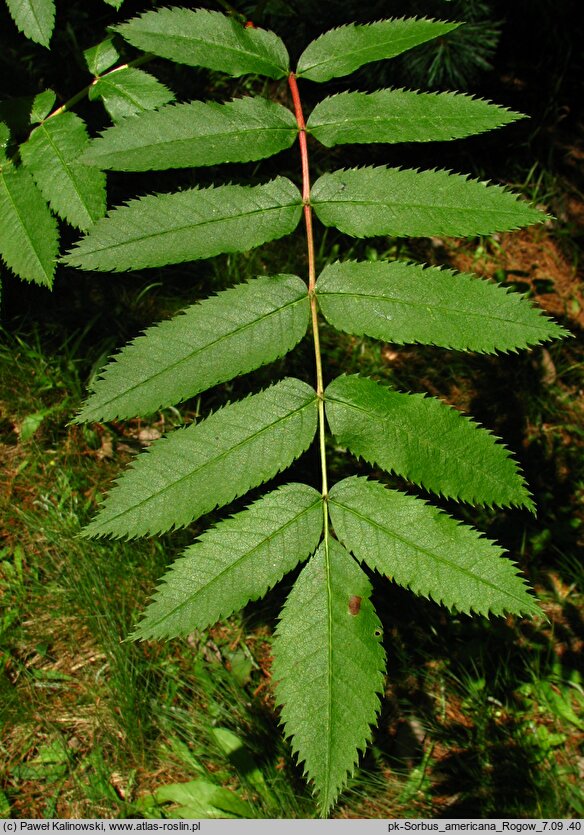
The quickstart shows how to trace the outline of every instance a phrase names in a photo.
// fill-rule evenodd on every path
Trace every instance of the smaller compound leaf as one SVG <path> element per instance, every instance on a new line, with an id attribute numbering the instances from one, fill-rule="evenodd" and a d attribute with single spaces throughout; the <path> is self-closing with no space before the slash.
<path id="1" fill-rule="evenodd" d="M 403 18 L 378 21 L 370 24 L 349 24 L 327 32 L 308 45 L 299 59 L 296 75 L 317 82 L 324 82 L 336 77 L 344 76 L 353 72 L 366 63 L 394 57 L 420 44 L 446 34 L 450 31 L 457 28 L 460 24 L 421 18 Z"/>
<path id="2" fill-rule="evenodd" d="M 325 392 L 326 415 L 333 434 L 339 443 L 368 462 L 395 473 L 437 494 L 474 504 L 509 506 L 518 505 L 533 510 L 533 504 L 517 467 L 506 448 L 489 432 L 439 400 L 420 394 L 399 393 L 367 378 L 343 375 L 332 382 Z"/>
<path id="3" fill-rule="evenodd" d="M 120 54 L 114 43 L 113 36 L 110 35 L 94 46 L 84 50 L 83 55 L 89 71 L 96 77 L 100 75 L 110 68 L 118 61 Z"/>
<path id="4" fill-rule="evenodd" d="M 271 156 L 291 146 L 297 135 L 297 125 L 293 114 L 285 107 L 262 97 L 246 97 L 223 104 L 196 102 L 166 106 L 157 111 L 143 113 L 105 131 L 102 136 L 93 141 L 83 157 L 84 163 L 102 168 L 127 171 L 140 171 L 213 165 L 229 162 L 245 162 Z"/>
<path id="5" fill-rule="evenodd" d="M 160 639 L 187 635 L 195 629 L 205 629 L 262 596 L 299 563 L 311 555 L 318 545 L 323 527 L 323 499 L 315 489 L 302 484 L 288 484 L 265 495 L 245 510 L 221 522 L 204 533 L 172 566 L 162 579 L 162 583 L 133 634 L 134 639 Z"/>
<path id="6" fill-rule="evenodd" d="M 189 308 L 182 314 L 148 329 L 144 334 L 131 343 L 106 367 L 76 421 L 106 420 L 149 414 L 159 409 L 182 401 L 220 382 L 224 382 L 283 356 L 295 346 L 306 333 L 309 316 L 309 301 L 304 282 L 293 274 L 258 278 L 225 291 Z"/>
<path id="7" fill-rule="evenodd" d="M 48 48 L 53 30 L 55 18 L 55 5 L 54 0 L 6 0 L 9 12 L 19 30 L 28 38 Z"/>
<path id="8" fill-rule="evenodd" d="M 289 179 L 278 177 L 269 183 L 257 186 L 228 185 L 203 189 L 191 189 L 176 193 L 146 196 L 111 211 L 90 230 L 62 260 L 69 265 L 88 270 L 116 271 L 154 267 L 211 257 L 226 252 L 246 251 L 263 243 L 291 233 L 299 222 L 302 203 L 300 192 Z"/>
<path id="9" fill-rule="evenodd" d="M 247 74 L 257 74 L 276 79 L 284 77 L 288 73 L 289 61 L 287 50 L 280 38 L 272 32 L 254 27 L 245 28 L 238 20 L 218 12 L 201 9 L 165 8 L 148 12 L 114 28 L 114 29 L 133 45 L 143 50 L 179 63 L 221 71 L 236 77 Z"/>
<path id="10" fill-rule="evenodd" d="M 104 0 L 104 2 L 118 10 L 120 9 L 124 1 L 125 0 Z"/>
<path id="11" fill-rule="evenodd" d="M 32 174 L 41 192 L 56 213 L 66 221 L 83 230 L 87 229 L 106 212 L 105 176 L 102 172 L 90 169 L 77 161 L 90 140 L 84 123 L 75 113 L 63 112 L 45 121 L 33 130 L 29 138 L 20 148 L 23 164 Z"/>
<path id="12" fill-rule="evenodd" d="M 131 67 L 123 67 L 112 71 L 98 78 L 89 89 L 89 99 L 94 100 L 101 99 L 113 121 L 117 122 L 138 113 L 153 110 L 174 100 L 174 95 L 172 91 L 150 74 L 142 70 Z"/>
<path id="13" fill-rule="evenodd" d="M 334 226 L 342 232 L 358 237 L 382 235 L 401 236 L 470 236 L 510 230 L 545 220 L 545 215 L 503 188 L 442 170 L 420 171 L 379 166 L 338 171 L 320 176 L 312 189 L 311 202 L 318 217 L 326 226 Z"/>
<path id="14" fill-rule="evenodd" d="M 57 224 L 30 174 L 24 168 L 7 165 L 0 169 L 0 254 L 8 267 L 23 279 L 48 287 L 52 286 L 58 248 L 58 231 Z"/>
<path id="15" fill-rule="evenodd" d="M 415 343 L 490 353 L 518 349 L 568 335 L 566 331 L 519 294 L 473 275 L 398 261 L 392 262 L 339 262 L 326 266 L 318 280 L 316 287 L 320 307 L 325 318 L 336 328 L 355 335 L 364 335 L 399 344 Z"/>
<path id="16" fill-rule="evenodd" d="M 314 108 L 307 122 L 307 130 L 326 146 L 349 143 L 386 143 L 444 141 L 475 135 L 505 125 L 524 116 L 489 102 L 467 95 L 447 92 L 437 93 L 427 93 L 398 89 L 387 89 L 372 93 L 344 92 L 325 99 Z"/>
<path id="17" fill-rule="evenodd" d="M 316 433 L 317 401 L 314 389 L 295 378 L 287 378 L 273 386 L 244 400 L 226 406 L 199 423 L 174 432 L 154 443 L 146 453 L 140 455 L 111 491 L 98 515 L 85 529 L 86 536 L 134 537 L 159 533 L 174 527 L 183 527 L 214 508 L 223 506 L 274 476 L 287 467 L 308 448 Z"/>
<path id="18" fill-rule="evenodd" d="M 329 494 L 329 507 L 332 524 L 339 539 L 359 560 L 414 592 L 460 612 L 502 615 L 506 613 L 533 615 L 542 614 L 515 564 L 502 556 L 503 550 L 469 526 L 464 525 L 418 498 L 385 488 L 382 484 L 359 477 L 351 477 L 334 485 Z"/>
<path id="19" fill-rule="evenodd" d="M 272 676 L 276 683 L 276 701 L 282 708 L 281 715 L 286 735 L 292 737 L 292 747 L 309 778 L 313 780 L 319 796 L 319 804 L 324 815 L 330 809 L 349 775 L 354 771 L 359 751 L 364 751 L 380 706 L 378 695 L 383 689 L 385 655 L 380 640 L 381 626 L 370 600 L 371 587 L 367 577 L 343 547 L 332 538 L 322 544 L 298 577 L 283 609 L 274 639 Z"/>

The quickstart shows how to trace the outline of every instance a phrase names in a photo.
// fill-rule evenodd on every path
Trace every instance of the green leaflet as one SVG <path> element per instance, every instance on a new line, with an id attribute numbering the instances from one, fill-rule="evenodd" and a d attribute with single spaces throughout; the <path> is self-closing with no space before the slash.
<path id="1" fill-rule="evenodd" d="M 324 174 L 314 184 L 311 195 L 311 202 L 318 217 L 325 225 L 335 227 L 347 234 L 359 237 L 380 235 L 403 236 L 469 236 L 510 230 L 545 220 L 545 215 L 502 188 L 441 170 L 421 171 L 380 166 L 337 171 L 331 174 Z"/>
<path id="2" fill-rule="evenodd" d="M 389 342 L 432 344 L 442 347 L 485 352 L 506 351 L 522 348 L 566 335 L 566 331 L 517 293 L 472 275 L 397 261 L 393 262 L 336 262 L 325 268 L 318 279 L 316 290 L 323 315 L 336 328 L 355 335 L 366 335 Z"/>
<path id="3" fill-rule="evenodd" d="M 114 65 L 118 61 L 120 54 L 113 41 L 113 36 L 110 35 L 94 46 L 83 51 L 84 58 L 89 71 L 95 76 L 99 76 Z"/>
<path id="4" fill-rule="evenodd" d="M 506 613 L 537 615 L 542 613 L 523 579 L 518 575 L 516 566 L 509 560 L 501 557 L 502 549 L 476 531 L 419 499 L 385 487 L 379 483 L 352 476 L 334 485 L 329 494 L 330 517 L 336 534 L 346 547 L 361 561 L 416 593 L 461 612 L 502 615 Z"/>
<path id="5" fill-rule="evenodd" d="M 10 269 L 25 280 L 50 287 L 52 284 L 58 247 L 58 230 L 57 225 L 30 174 L 22 167 L 14 167 L 6 165 L 0 172 L 0 254 Z"/>
<path id="6" fill-rule="evenodd" d="M 222 408 L 200 423 L 178 430 L 154 443 L 147 453 L 139 457 L 111 491 L 98 515 L 84 530 L 87 536 L 134 537 L 159 533 L 174 527 L 183 527 L 212 509 L 226 504 L 285 469 L 308 448 L 316 432 L 317 400 L 314 389 L 295 378 L 287 378 L 262 392 Z"/>
<path id="7" fill-rule="evenodd" d="M 245 28 L 236 20 L 221 13 L 202 9 L 163 8 L 157 11 L 148 12 L 114 28 L 129 42 L 140 49 L 188 66 L 200 66 L 238 76 L 251 73 L 278 79 L 287 75 L 289 64 L 288 53 L 281 39 L 272 32 L 256 28 Z"/>
<path id="8" fill-rule="evenodd" d="M 302 484 L 289 484 L 267 494 L 246 509 L 205 532 L 172 566 L 163 578 L 161 585 L 132 637 L 136 639 L 167 638 L 188 634 L 195 629 L 204 629 L 263 595 L 289 571 L 315 551 L 321 536 L 323 524 L 322 496 L 312 488 Z"/>
<path id="9" fill-rule="evenodd" d="M 74 226 L 85 230 L 105 214 L 106 205 L 105 184 L 105 175 L 80 164 L 78 158 L 88 144 L 89 139 L 84 122 L 72 112 L 63 112 L 45 121 L 33 130 L 29 138 L 20 148 L 23 164 L 32 174 L 41 192 L 56 213 Z"/>
<path id="10" fill-rule="evenodd" d="M 439 93 L 423 93 L 400 89 L 385 89 L 370 94 L 357 92 L 344 92 L 325 99 L 316 105 L 307 122 L 307 130 L 328 147 L 345 143 L 382 143 L 442 141 L 460 138 L 491 130 L 524 117 L 520 114 L 472 96 L 447 92 Z"/>
<path id="11" fill-rule="evenodd" d="M 417 45 L 441 36 L 458 27 L 461 24 L 444 22 L 427 19 L 403 18 L 384 20 L 365 25 L 351 24 L 326 32 L 314 41 L 310 43 L 299 58 L 296 75 L 317 82 L 325 82 L 332 78 L 347 75 L 369 62 L 395 57 Z"/>
<path id="12" fill-rule="evenodd" d="M 150 74 L 134 67 L 122 67 L 98 78 L 89 89 L 89 99 L 94 100 L 101 99 L 113 121 L 117 122 L 135 114 L 155 109 L 174 100 L 174 94 L 163 84 Z"/>
<path id="13" fill-rule="evenodd" d="M 30 115 L 30 124 L 32 125 L 43 121 L 48 115 L 54 106 L 56 99 L 56 94 L 52 89 L 48 89 L 36 95 L 33 100 Z"/>
<path id="14" fill-rule="evenodd" d="M 5 0 L 11 16 L 19 30 L 28 38 L 48 48 L 54 26 L 55 14 L 55 5 L 54 0 Z"/>
<path id="15" fill-rule="evenodd" d="M 82 158 L 85 163 L 107 169 L 134 171 L 214 165 L 227 162 L 244 162 L 271 156 L 293 144 L 298 132 L 295 117 L 287 108 L 261 97 L 246 97 L 224 104 L 195 102 L 167 106 L 158 111 L 146 112 L 107 130 L 93 142 Z"/>
<path id="16" fill-rule="evenodd" d="M 306 285 L 295 275 L 278 275 L 257 278 L 221 293 L 189 308 L 182 314 L 151 328 L 127 346 L 104 370 L 95 384 L 95 389 L 77 418 L 77 422 L 150 414 L 160 408 L 180 402 L 220 382 L 224 382 L 274 360 L 290 351 L 304 335 L 308 327 L 309 305 Z"/>
<path id="17" fill-rule="evenodd" d="M 192 189 L 177 193 L 146 196 L 115 209 L 97 223 L 63 260 L 66 264 L 89 270 L 116 271 L 154 267 L 196 259 L 208 258 L 225 252 L 246 251 L 265 242 L 291 233 L 296 227 L 300 218 L 302 202 L 300 193 L 291 181 L 281 176 L 268 183 L 254 187 L 231 185 L 201 189 Z"/>
<path id="18" fill-rule="evenodd" d="M 338 442 L 366 460 L 441 495 L 475 504 L 518 505 L 533 510 L 533 504 L 515 463 L 504 446 L 490 433 L 439 400 L 419 394 L 404 394 L 393 391 L 369 379 L 344 375 L 334 380 L 324 392 L 327 420 Z"/>
<path id="19" fill-rule="evenodd" d="M 274 639 L 272 676 L 276 682 L 276 701 L 282 708 L 281 714 L 286 735 L 292 737 L 292 746 L 309 777 L 314 780 L 319 796 L 319 804 L 324 815 L 330 809 L 349 773 L 353 772 L 360 750 L 364 750 L 371 733 L 370 728 L 379 710 L 379 694 L 383 689 L 384 652 L 380 642 L 381 626 L 369 599 L 371 587 L 366 575 L 338 542 L 330 538 L 327 549 L 324 542 L 300 574 L 285 604 Z"/>

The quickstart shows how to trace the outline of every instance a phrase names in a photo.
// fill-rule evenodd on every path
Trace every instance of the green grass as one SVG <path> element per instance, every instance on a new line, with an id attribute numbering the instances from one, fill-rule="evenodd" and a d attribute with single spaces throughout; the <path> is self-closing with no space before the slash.
<path id="1" fill-rule="evenodd" d="M 282 266 L 282 251 L 268 248 L 261 254 L 220 260 L 189 289 L 143 282 L 111 296 L 105 284 L 97 286 L 96 313 L 83 332 L 67 330 L 56 311 L 37 324 L 21 323 L 5 334 L 0 348 L 1 522 L 5 534 L 0 560 L 0 813 L 25 817 L 224 816 L 303 818 L 315 816 L 311 794 L 279 733 L 270 684 L 271 629 L 290 583 L 286 579 L 264 599 L 210 630 L 168 644 L 124 641 L 164 568 L 198 531 L 197 527 L 158 539 L 133 542 L 91 542 L 78 536 L 110 482 L 149 438 L 263 382 L 265 369 L 152 419 L 82 427 L 67 425 L 102 357 L 149 322 L 200 296 L 205 282 L 224 287 L 228 265 L 233 280 Z M 430 349 L 381 345 L 370 340 L 335 335 L 323 329 L 329 376 L 341 369 L 373 375 L 403 389 L 426 390 L 470 411 L 503 435 L 519 453 L 536 495 L 539 517 L 513 512 L 479 514 L 445 502 L 447 509 L 474 522 L 509 549 L 534 584 L 549 621 L 475 620 L 448 613 L 374 576 L 376 602 L 384 622 L 389 675 L 381 720 L 371 745 L 335 812 L 339 817 L 565 817 L 584 814 L 580 775 L 584 688 L 577 664 L 583 636 L 584 573 L 577 552 L 582 520 L 583 455 L 580 405 L 584 363 L 577 341 L 548 349 L 555 373 L 542 381 L 541 350 L 517 357 L 481 358 Z M 384 242 L 357 243 L 350 257 L 392 257 L 398 250 Z M 291 373 L 310 377 L 307 351 L 295 352 Z M 331 464 L 336 479 L 344 474 L 345 457 L 331 445 Z M 298 478 L 313 478 L 311 456 L 298 464 Z M 336 254 L 332 235 L 323 253 Z M 485 252 L 493 259 L 497 251 L 487 243 Z"/>

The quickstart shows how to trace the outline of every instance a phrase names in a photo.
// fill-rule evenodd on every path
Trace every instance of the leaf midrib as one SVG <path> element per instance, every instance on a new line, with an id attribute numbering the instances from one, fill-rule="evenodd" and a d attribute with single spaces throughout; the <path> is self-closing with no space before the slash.
<path id="1" fill-rule="evenodd" d="M 132 245 L 152 239 L 160 238 L 211 224 L 233 221 L 259 214 L 299 207 L 303 204 L 300 199 L 295 202 L 287 204 L 280 204 L 266 208 L 261 208 L 232 215 L 228 215 L 217 218 L 210 218 L 197 222 L 171 228 L 167 230 L 155 231 L 144 235 L 119 242 L 115 242 L 88 250 L 81 246 L 71 252 L 68 258 L 76 255 L 87 256 L 106 251 Z M 129 207 L 122 207 L 123 210 Z M 176 192 L 181 194 L 186 192 Z M 110 214 L 108 220 L 112 218 Z"/>
<path id="2" fill-rule="evenodd" d="M 168 140 L 163 138 L 155 142 L 137 144 L 100 153 L 96 150 L 92 156 L 99 161 L 100 156 L 108 156 L 122 154 L 126 154 L 130 152 L 147 150 L 151 148 L 157 149 L 159 146 L 168 147 L 212 139 L 217 139 L 228 138 L 234 135 L 240 135 L 248 133 L 256 133 L 285 132 L 296 135 L 298 131 L 294 126 L 285 127 L 271 127 L 241 128 L 234 126 L 232 130 L 215 133 L 209 133 L 187 136 L 189 137 L 177 138 Z"/>
<path id="3" fill-rule="evenodd" d="M 517 205 L 510 209 L 506 209 L 477 206 L 466 207 L 462 206 L 458 203 L 451 205 L 439 203 L 407 203 L 401 200 L 393 203 L 387 203 L 382 200 L 348 199 L 349 200 L 333 199 L 327 199 L 319 200 L 318 198 L 312 201 L 312 205 L 322 206 L 335 205 L 344 207 L 353 205 L 360 206 L 383 208 L 391 210 L 416 209 L 420 209 L 428 211 L 454 211 L 474 214 L 479 213 L 483 215 L 487 215 L 494 214 L 498 217 L 505 215 L 509 215 L 516 218 L 517 210 Z M 449 218 L 445 218 L 449 222 Z"/>
<path id="4" fill-rule="evenodd" d="M 114 521 L 130 513 L 134 512 L 143 505 L 162 495 L 167 491 L 175 487 L 184 481 L 193 477 L 203 469 L 208 466 L 212 466 L 225 457 L 246 444 L 250 443 L 281 422 L 283 423 L 297 414 L 311 406 L 316 402 L 317 399 L 315 395 L 310 401 L 263 427 L 258 431 L 220 453 L 213 458 L 207 460 L 194 469 L 177 479 L 165 485 L 163 488 L 132 505 L 126 509 L 108 517 L 100 526 L 109 525 Z M 96 527 L 98 523 L 96 519 Z"/>
<path id="5" fill-rule="evenodd" d="M 508 324 L 520 325 L 525 326 L 525 322 L 495 315 L 472 311 L 446 307 L 432 303 L 425 303 L 401 299 L 390 296 L 353 292 L 347 293 L 339 291 L 329 291 L 325 290 L 316 294 L 319 296 L 339 296 L 344 298 L 349 297 L 371 299 L 414 307 L 430 307 L 441 312 L 451 314 L 453 313 L 462 316 L 471 316 L 482 319 L 486 318 Z M 545 327 L 538 322 L 533 325 L 530 324 L 527 326 L 547 332 Z"/>
<path id="6" fill-rule="evenodd" d="M 107 406 L 124 397 L 129 393 L 144 385 L 146 385 L 158 377 L 169 372 L 184 363 L 191 361 L 196 355 L 201 353 L 229 338 L 241 333 L 247 329 L 256 325 L 271 316 L 281 312 L 294 305 L 299 304 L 305 301 L 306 297 L 304 294 L 303 296 L 265 314 L 251 322 L 245 324 L 233 331 L 223 334 L 212 341 L 199 348 L 195 351 L 158 371 L 153 374 L 145 381 L 139 382 L 131 386 L 125 388 L 122 393 L 101 403 L 100 408 Z M 86 410 L 83 410 L 83 414 L 87 414 Z M 96 406 L 92 411 L 96 412 Z"/>
<path id="7" fill-rule="evenodd" d="M 468 577 L 473 580 L 484 584 L 499 593 L 507 596 L 518 602 L 524 610 L 524 601 L 511 592 L 501 588 L 490 581 L 473 573 L 469 569 L 462 567 L 439 555 L 423 547 L 417 543 L 409 540 L 386 527 L 371 516 L 364 515 L 361 511 L 340 502 L 333 498 L 329 498 L 330 503 L 350 513 L 388 535 L 389 538 L 394 538 L 411 549 L 427 556 L 430 560 L 434 560 Z"/>
<path id="8" fill-rule="evenodd" d="M 181 609 L 193 602 L 197 596 L 211 587 L 216 583 L 226 574 L 233 570 L 244 561 L 251 558 L 253 554 L 264 546 L 276 537 L 282 535 L 292 524 L 297 522 L 307 513 L 311 511 L 322 502 L 321 498 L 317 497 L 310 506 L 303 509 L 287 522 L 271 533 L 264 536 L 260 542 L 244 553 L 234 562 L 230 563 L 195 592 L 190 597 L 178 604 L 171 610 L 160 617 L 152 624 L 152 628 L 154 628 L 162 623 Z M 205 545 L 207 542 L 199 542 L 199 544 Z M 219 618 L 228 616 L 223 614 Z M 241 534 L 246 531 L 240 531 Z"/>

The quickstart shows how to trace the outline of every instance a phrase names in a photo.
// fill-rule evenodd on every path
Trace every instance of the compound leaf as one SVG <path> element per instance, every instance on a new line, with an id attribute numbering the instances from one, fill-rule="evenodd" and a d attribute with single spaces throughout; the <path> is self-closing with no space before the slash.
<path id="1" fill-rule="evenodd" d="M 365 25 L 351 24 L 326 32 L 307 46 L 299 59 L 296 75 L 317 82 L 324 82 L 336 77 L 347 75 L 369 62 L 395 57 L 415 46 L 443 35 L 456 28 L 461 24 L 437 21 L 423 18 L 403 18 L 384 20 Z"/>
<path id="2" fill-rule="evenodd" d="M 281 715 L 286 735 L 292 737 L 292 746 L 309 777 L 314 780 L 322 812 L 326 814 L 356 763 L 359 750 L 364 750 L 379 709 L 379 694 L 383 688 L 384 652 L 380 642 L 381 626 L 369 599 L 371 587 L 366 575 L 338 542 L 330 538 L 327 546 L 324 542 L 300 574 L 284 606 L 273 644 L 273 678 L 277 681 L 276 700 L 282 707 Z"/>
<path id="3" fill-rule="evenodd" d="M 320 307 L 325 318 L 336 328 L 355 335 L 365 335 L 389 342 L 432 344 L 442 347 L 491 353 L 522 348 L 566 335 L 566 331 L 547 317 L 518 293 L 509 293 L 508 289 L 468 274 L 402 262 L 379 262 L 336 262 L 327 266 L 320 275 L 316 287 Z"/>
<path id="4" fill-rule="evenodd" d="M 504 446 L 490 433 L 439 400 L 420 394 L 406 394 L 393 391 L 369 379 L 344 375 L 332 381 L 325 393 L 326 415 L 333 434 L 338 442 L 366 460 L 441 495 L 474 504 L 519 505 L 533 510 L 533 504 L 515 463 Z"/>
<path id="5" fill-rule="evenodd" d="M 276 359 L 291 350 L 304 335 L 308 326 L 309 302 L 304 282 L 294 275 L 279 275 L 270 277 L 261 277 L 223 292 L 189 308 L 181 315 L 148 329 L 145 334 L 128 345 L 104 370 L 94 386 L 95 390 L 83 407 L 76 421 L 102 420 L 148 414 L 166 406 L 177 403 L 218 383 L 226 381 Z"/>
<path id="6" fill-rule="evenodd" d="M 246 509 L 205 532 L 172 566 L 162 579 L 162 583 L 132 636 L 139 639 L 168 638 L 188 634 L 195 629 L 204 629 L 263 595 L 288 572 L 314 552 L 320 539 L 323 525 L 323 499 L 315 489 L 302 484 L 288 484 L 267 494 Z"/>
<path id="7" fill-rule="evenodd" d="M 165 8 L 148 12 L 114 28 L 114 29 L 133 45 L 143 50 L 179 63 L 221 71 L 236 77 L 251 73 L 278 79 L 283 77 L 288 73 L 289 61 L 287 50 L 280 38 L 272 32 L 254 27 L 246 28 L 238 21 L 221 13 L 202 9 Z"/>
<path id="8" fill-rule="evenodd" d="M 116 122 L 138 113 L 149 111 L 173 101 L 174 97 L 172 91 L 150 74 L 134 67 L 123 67 L 114 70 L 98 78 L 89 89 L 89 99 L 94 100 L 101 99 L 112 120 Z"/>
<path id="9" fill-rule="evenodd" d="M 58 247 L 58 231 L 57 224 L 30 174 L 24 168 L 7 165 L 0 169 L 0 254 L 7 265 L 22 278 L 48 287 L 52 286 Z"/>
<path id="10" fill-rule="evenodd" d="M 23 164 L 32 174 L 41 192 L 56 213 L 71 224 L 85 230 L 106 213 L 105 176 L 102 172 L 90 169 L 77 161 L 90 140 L 83 120 L 72 112 L 63 112 L 45 121 L 33 130 L 29 138 L 20 148 Z"/>
<path id="11" fill-rule="evenodd" d="M 439 93 L 423 93 L 399 89 L 387 89 L 372 93 L 346 92 L 327 98 L 316 105 L 307 122 L 307 130 L 326 146 L 348 143 L 385 143 L 443 141 L 465 137 L 493 129 L 524 117 L 520 114 L 472 96 L 447 92 Z"/>
<path id="12" fill-rule="evenodd" d="M 261 97 L 246 97 L 223 104 L 196 102 L 167 106 L 158 111 L 146 112 L 106 130 L 100 137 L 93 141 L 83 157 L 84 163 L 107 169 L 134 171 L 214 165 L 226 162 L 243 162 L 265 158 L 291 146 L 298 134 L 295 117 L 287 108 Z"/>
<path id="13" fill-rule="evenodd" d="M 264 391 L 224 407 L 198 424 L 178 430 L 154 443 L 119 480 L 96 517 L 84 530 L 87 536 L 134 537 L 159 533 L 174 527 L 182 527 L 214 508 L 225 505 L 283 470 L 308 448 L 316 432 L 317 400 L 314 389 L 295 378 L 287 378 Z"/>
<path id="14" fill-rule="evenodd" d="M 7 6 L 11 16 L 19 30 L 28 38 L 48 48 L 54 26 L 55 16 L 55 5 L 54 0 L 6 0 Z"/>
<path id="15" fill-rule="evenodd" d="M 418 498 L 385 488 L 382 484 L 357 477 L 350 477 L 333 486 L 329 495 L 329 507 L 332 524 L 339 539 L 359 560 L 414 592 L 460 612 L 502 615 L 506 613 L 536 615 L 542 613 L 514 564 L 508 559 L 501 557 L 502 549 L 469 526 L 464 525 Z"/>
<path id="16" fill-rule="evenodd" d="M 301 214 L 302 198 L 296 186 L 286 178 L 278 177 L 266 185 L 252 186 L 230 185 L 143 197 L 115 209 L 97 223 L 63 260 L 67 264 L 89 270 L 115 271 L 153 267 L 210 257 L 226 252 L 246 251 L 267 241 L 289 234 L 297 225 Z"/>
<path id="17" fill-rule="evenodd" d="M 545 215 L 502 188 L 442 170 L 420 171 L 379 166 L 337 171 L 323 175 L 315 182 L 312 192 L 311 202 L 318 217 L 326 226 L 334 226 L 344 233 L 359 237 L 380 235 L 403 236 L 469 236 L 510 230 L 545 220 Z"/>

